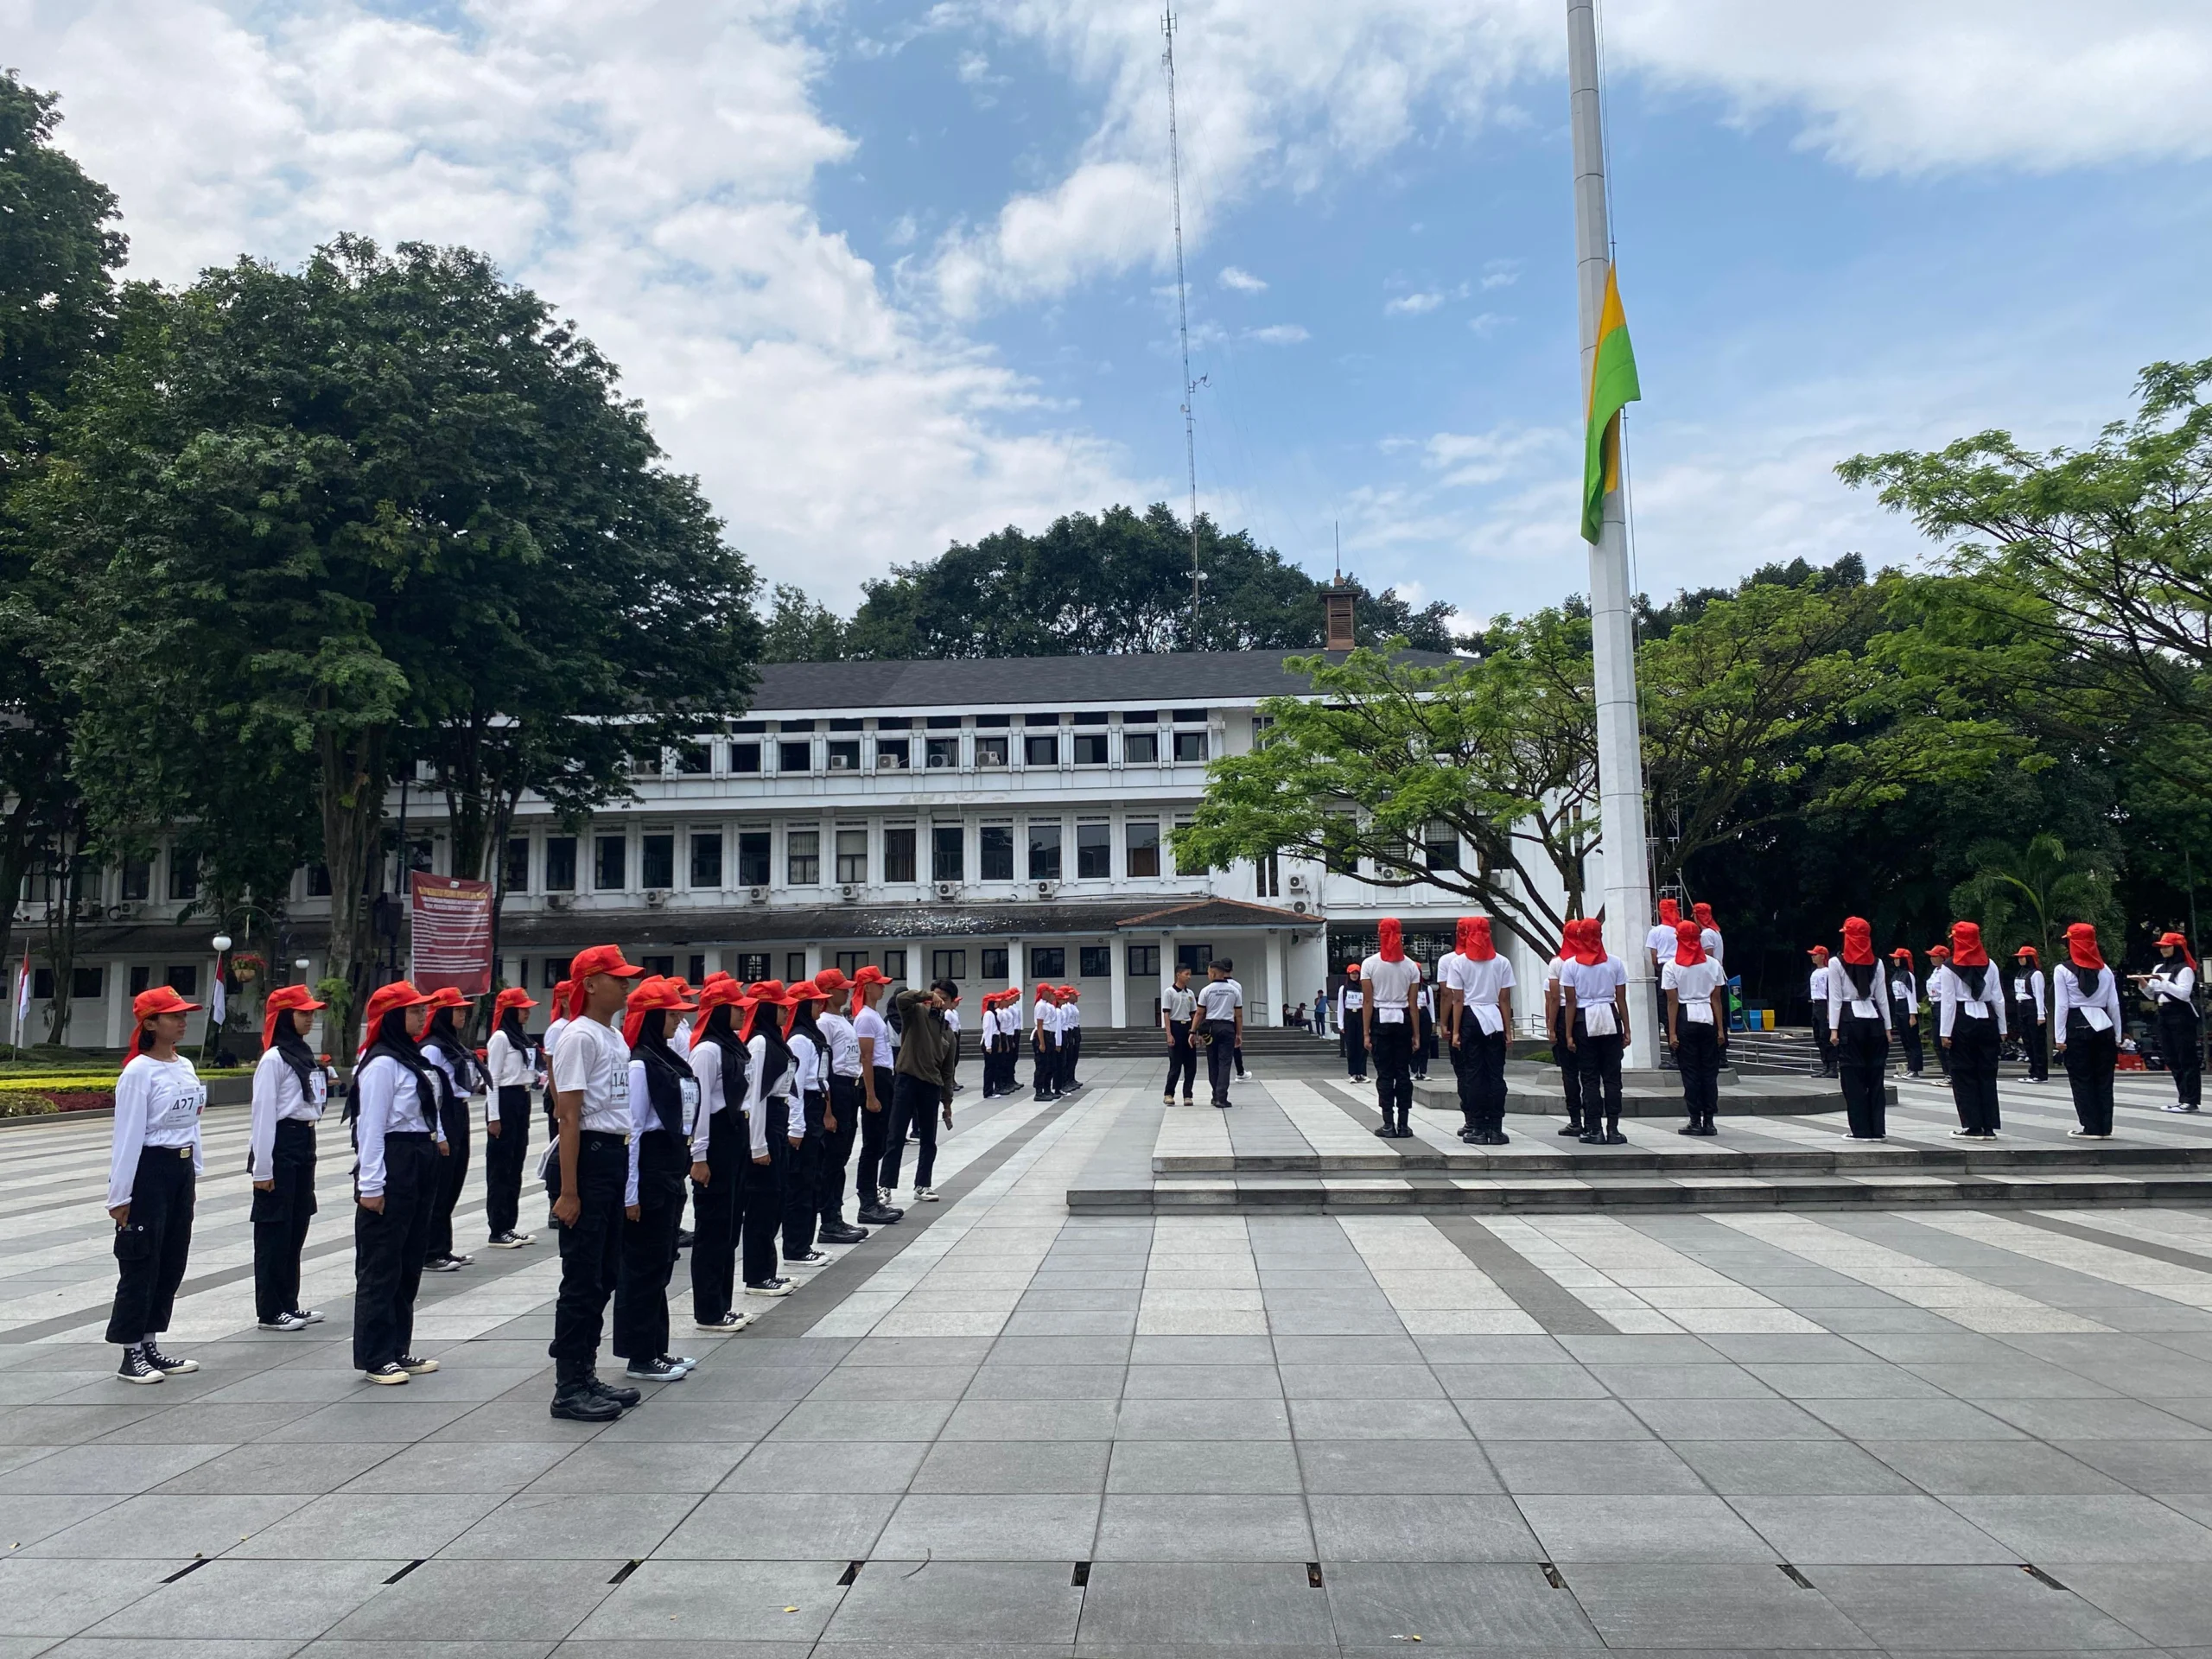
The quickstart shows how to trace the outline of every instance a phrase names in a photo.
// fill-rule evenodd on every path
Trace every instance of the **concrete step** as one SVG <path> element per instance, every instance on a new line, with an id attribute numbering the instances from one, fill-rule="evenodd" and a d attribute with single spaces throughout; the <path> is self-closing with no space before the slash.
<path id="1" fill-rule="evenodd" d="M 1585 1148 L 1563 1136 L 1554 1144 L 1523 1136 L 1510 1149 L 1436 1148 L 1417 1141 L 1380 1143 L 1374 1153 L 1239 1154 L 1157 1154 L 1151 1160 L 1154 1174 L 1228 1173 L 1240 1175 L 1368 1173 L 1414 1171 L 1612 1177 L 1651 1172 L 1719 1173 L 1732 1176 L 1834 1173 L 1898 1172 L 1948 1175 L 2110 1172 L 2140 1173 L 2200 1170 L 2212 1173 L 2212 1144 L 2186 1147 L 2088 1144 L 1930 1147 L 1904 1143 L 1836 1143 L 1830 1147 L 1732 1148 L 1685 1137 L 1682 1151 L 1634 1147 Z"/>

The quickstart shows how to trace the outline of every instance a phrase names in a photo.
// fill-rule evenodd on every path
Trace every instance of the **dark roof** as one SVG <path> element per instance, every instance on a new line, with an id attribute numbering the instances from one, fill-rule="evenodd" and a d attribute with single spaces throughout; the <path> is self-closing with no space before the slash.
<path id="1" fill-rule="evenodd" d="M 1295 694 L 1307 690 L 1307 677 L 1284 671 L 1287 658 L 1319 654 L 1311 651 L 1255 651 L 1241 652 L 1073 655 L 1046 658 L 779 664 L 762 665 L 752 710 L 983 706 L 1042 709 L 1064 703 L 1109 702 L 1135 707 Z M 1458 660 L 1446 652 L 1408 652 L 1401 660 L 1441 664 Z"/>
<path id="2" fill-rule="evenodd" d="M 502 918 L 501 950 L 560 950 L 613 939 L 634 948 L 815 940 L 975 938 L 985 939 L 1226 927 L 1319 927 L 1323 918 L 1266 906 L 1214 898 L 1168 903 L 1154 899 L 1075 902 L 1020 901 L 964 905 L 870 906 L 855 904 L 798 908 L 741 907 L 687 910 L 658 913 L 540 912 Z"/>

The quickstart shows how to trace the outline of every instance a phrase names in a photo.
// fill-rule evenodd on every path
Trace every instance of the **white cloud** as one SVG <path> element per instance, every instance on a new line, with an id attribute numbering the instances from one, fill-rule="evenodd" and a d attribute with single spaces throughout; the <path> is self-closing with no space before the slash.
<path id="1" fill-rule="evenodd" d="M 1310 338 L 1308 330 L 1298 324 L 1278 324 L 1247 330 L 1243 337 L 1258 343 L 1268 345 L 1287 345 L 1304 342 Z"/>
<path id="2" fill-rule="evenodd" d="M 1217 278 L 1222 286 L 1241 293 L 1255 294 L 1265 291 L 1268 285 L 1264 280 L 1233 264 L 1223 268 Z"/>
<path id="3" fill-rule="evenodd" d="M 1553 470 L 1574 452 L 1574 435 L 1561 429 L 1529 429 L 1509 424 L 1482 434 L 1438 433 L 1421 445 L 1423 465 L 1436 474 L 1441 486 L 1454 487 L 1495 483 L 1514 471 Z"/>
<path id="4" fill-rule="evenodd" d="M 1494 259 L 1485 263 L 1479 286 L 1485 291 L 1513 285 L 1517 281 L 1523 261 L 1517 259 Z"/>
<path id="5" fill-rule="evenodd" d="M 1469 327 L 1478 335 L 1486 337 L 1515 321 L 1511 316 L 1491 312 L 1484 312 L 1469 320 Z"/>
<path id="6" fill-rule="evenodd" d="M 1386 302 L 1383 309 L 1386 315 L 1419 315 L 1433 311 L 1444 304 L 1444 296 L 1440 292 L 1426 291 L 1400 296 Z"/>

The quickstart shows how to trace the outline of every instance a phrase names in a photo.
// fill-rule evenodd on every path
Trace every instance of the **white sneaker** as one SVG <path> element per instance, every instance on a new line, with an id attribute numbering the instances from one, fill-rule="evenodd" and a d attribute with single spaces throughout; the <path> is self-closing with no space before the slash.
<path id="1" fill-rule="evenodd" d="M 796 1287 L 791 1280 L 779 1276 L 760 1284 L 747 1283 L 743 1293 L 751 1297 L 778 1298 L 790 1295 Z"/>
<path id="2" fill-rule="evenodd" d="M 2161 1109 L 2165 1112 L 2175 1114 L 2196 1114 L 2199 1109 L 2197 1106 L 2177 1103 L 2165 1105 Z"/>
<path id="3" fill-rule="evenodd" d="M 703 1332 L 723 1335 L 733 1334 L 747 1327 L 753 1320 L 753 1316 L 732 1310 L 717 1320 L 695 1320 L 695 1330 Z"/>
<path id="4" fill-rule="evenodd" d="M 918 1186 L 914 1192 L 915 1202 L 939 1202 L 938 1192 L 932 1188 Z"/>
<path id="5" fill-rule="evenodd" d="M 287 1312 L 279 1314 L 274 1319 L 258 1321 L 258 1328 L 264 1331 L 287 1332 L 307 1328 L 309 1322 L 297 1314 Z"/>

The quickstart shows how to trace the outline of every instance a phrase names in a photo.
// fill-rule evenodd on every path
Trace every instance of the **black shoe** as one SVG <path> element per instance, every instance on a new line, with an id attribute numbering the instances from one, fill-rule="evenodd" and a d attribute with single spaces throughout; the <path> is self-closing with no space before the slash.
<path id="1" fill-rule="evenodd" d="M 1503 1146 L 1510 1144 L 1510 1137 L 1502 1131 L 1492 1131 L 1487 1138 L 1485 1144 L 1495 1146 Z"/>
<path id="2" fill-rule="evenodd" d="M 1457 1132 L 1457 1137 L 1464 1142 L 1473 1144 L 1481 1143 L 1481 1138 L 1472 1126 L 1464 1127 Z"/>
<path id="3" fill-rule="evenodd" d="M 1616 1128 L 1608 1129 L 1602 1138 L 1602 1144 L 1610 1145 L 1627 1145 L 1627 1137 Z"/>
<path id="4" fill-rule="evenodd" d="M 903 1217 L 904 1211 L 884 1206 L 879 1204 L 861 1208 L 857 1212 L 857 1220 L 870 1226 L 884 1226 L 896 1224 Z"/>
<path id="5" fill-rule="evenodd" d="M 632 1379 L 660 1382 L 679 1380 L 688 1374 L 687 1369 L 673 1363 L 664 1357 L 642 1360 L 632 1360 L 626 1365 L 626 1375 Z"/>
<path id="6" fill-rule="evenodd" d="M 615 1387 L 607 1384 L 594 1373 L 585 1379 L 584 1387 L 599 1396 L 611 1401 L 621 1409 L 632 1408 L 639 1404 L 643 1396 L 638 1389 L 624 1387 Z"/>
<path id="7" fill-rule="evenodd" d="M 1374 1132 L 1378 1138 L 1391 1138 L 1393 1132 L 1390 1126 L 1386 1122 Z"/>
<path id="8" fill-rule="evenodd" d="M 696 1241 L 696 1233 L 690 1230 L 679 1230 L 677 1239 L 677 1246 L 679 1249 L 690 1248 Z"/>
<path id="9" fill-rule="evenodd" d="M 155 1343 L 149 1340 L 143 1344 L 140 1350 L 145 1362 L 154 1369 L 167 1376 L 197 1372 L 200 1368 L 197 1361 L 170 1357 L 160 1351 Z"/>
<path id="10" fill-rule="evenodd" d="M 784 1253 L 783 1259 L 785 1263 L 808 1266 L 817 1265 L 825 1262 L 829 1259 L 825 1252 L 810 1249 L 799 1254 Z"/>
<path id="11" fill-rule="evenodd" d="M 412 1376 L 437 1372 L 441 1368 L 438 1360 L 403 1353 L 397 1359 L 397 1363 Z"/>
<path id="12" fill-rule="evenodd" d="M 1555 1132 L 1561 1136 L 1580 1136 L 1584 1132 L 1579 1122 L 1571 1121 Z"/>
<path id="13" fill-rule="evenodd" d="M 125 1348 L 116 1375 L 120 1380 L 137 1384 L 157 1384 L 165 1381 L 165 1375 L 147 1362 L 137 1348 Z"/>
<path id="14" fill-rule="evenodd" d="M 1602 1131 L 1592 1129 L 1581 1131 L 1579 1135 L 1579 1139 L 1582 1145 L 1604 1145 L 1604 1138 Z"/>
<path id="15" fill-rule="evenodd" d="M 855 1244 L 866 1240 L 870 1235 L 863 1229 L 838 1223 L 822 1226 L 817 1232 L 817 1239 L 822 1242 L 836 1244 Z"/>
<path id="16" fill-rule="evenodd" d="M 1703 1133 L 1700 1124 L 1694 1121 L 1678 1129 L 1678 1134 L 1684 1135 L 1698 1135 Z"/>
<path id="17" fill-rule="evenodd" d="M 763 1281 L 747 1281 L 745 1287 L 745 1294 L 766 1298 L 779 1298 L 791 1294 L 796 1287 L 791 1281 L 777 1275 Z"/>
<path id="18" fill-rule="evenodd" d="M 592 1389 L 587 1382 L 559 1385 L 552 1400 L 549 1413 L 553 1418 L 601 1424 L 619 1421 L 625 1408 L 613 1399 Z"/>

